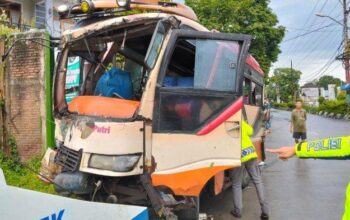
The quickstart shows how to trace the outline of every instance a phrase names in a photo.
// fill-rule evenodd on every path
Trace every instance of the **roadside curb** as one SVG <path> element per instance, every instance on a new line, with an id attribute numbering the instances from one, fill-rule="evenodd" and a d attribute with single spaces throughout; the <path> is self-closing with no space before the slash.
<path id="1" fill-rule="evenodd" d="M 323 116 L 321 117 L 336 119 L 341 120 L 350 121 L 350 115 L 337 114 L 333 113 L 325 112 L 321 111 L 313 115 Z M 310 112 L 309 114 L 311 114 Z"/>

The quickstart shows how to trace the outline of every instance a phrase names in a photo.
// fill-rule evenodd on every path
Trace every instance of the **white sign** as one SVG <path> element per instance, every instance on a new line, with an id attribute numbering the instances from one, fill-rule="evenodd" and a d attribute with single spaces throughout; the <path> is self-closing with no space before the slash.
<path id="1" fill-rule="evenodd" d="M 319 97 L 319 89 L 317 88 L 302 88 L 302 95 L 306 94 L 304 95 L 307 97 Z"/>
<path id="2" fill-rule="evenodd" d="M 0 199 L 0 219 L 9 220 L 27 219 L 44 220 L 77 220 L 81 219 L 88 220 L 95 220 L 97 219 L 112 220 L 120 219 L 125 220 L 148 220 L 148 211 L 146 207 L 143 207 L 127 205 L 111 204 L 85 201 L 47 194 L 6 185 L 5 179 L 2 171 L 0 168 Z"/>
<path id="3" fill-rule="evenodd" d="M 336 85 L 332 84 L 329 84 L 328 87 L 329 100 L 335 100 L 336 98 Z"/>
<path id="4" fill-rule="evenodd" d="M 45 0 L 45 20 L 46 24 L 45 25 L 46 29 L 50 34 L 52 37 L 54 30 L 53 32 L 54 27 L 53 22 L 53 0 Z"/>

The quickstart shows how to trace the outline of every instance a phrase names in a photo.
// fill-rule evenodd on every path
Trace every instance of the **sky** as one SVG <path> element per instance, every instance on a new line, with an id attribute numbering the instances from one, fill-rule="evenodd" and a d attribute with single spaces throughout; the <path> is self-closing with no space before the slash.
<path id="1" fill-rule="evenodd" d="M 339 0 L 270 0 L 270 7 L 277 15 L 279 20 L 279 24 L 286 27 L 286 34 L 280 46 L 282 52 L 279 56 L 278 61 L 273 64 L 270 73 L 271 74 L 275 68 L 282 67 L 291 67 L 291 59 L 293 63 L 293 68 L 299 70 L 303 73 L 301 79 L 302 84 L 316 79 L 324 75 L 332 75 L 343 80 L 345 79 L 344 69 L 341 62 L 335 59 L 336 55 L 341 54 L 342 32 L 342 26 L 328 18 L 318 17 L 314 14 L 319 13 L 333 17 L 337 20 L 342 21 L 342 6 Z M 183 0 L 175 0 L 175 1 L 183 3 Z"/>
<path id="2" fill-rule="evenodd" d="M 302 83 L 314 80 L 324 75 L 332 75 L 340 78 L 344 80 L 345 76 L 344 69 L 341 62 L 334 59 L 336 55 L 340 54 L 343 50 L 340 46 L 342 42 L 342 26 L 328 18 L 324 17 L 318 17 L 314 14 L 319 13 L 333 17 L 337 20 L 342 21 L 342 6 L 339 0 L 271 0 L 270 6 L 277 15 L 280 24 L 286 27 L 287 31 L 283 41 L 280 46 L 282 53 L 280 54 L 277 62 L 273 64 L 272 70 L 279 67 L 290 67 L 291 59 L 293 62 L 293 68 L 300 70 L 303 74 L 301 79 Z"/>

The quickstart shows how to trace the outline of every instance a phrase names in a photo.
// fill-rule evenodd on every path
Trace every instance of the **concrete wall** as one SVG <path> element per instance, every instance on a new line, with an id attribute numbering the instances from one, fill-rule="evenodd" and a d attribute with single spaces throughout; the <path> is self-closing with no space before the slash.
<path id="1" fill-rule="evenodd" d="M 31 26 L 35 20 L 34 13 L 35 15 L 35 1 L 31 0 L 15 0 L 11 2 L 20 3 L 22 6 L 22 20 L 23 24 Z"/>
<path id="2" fill-rule="evenodd" d="M 16 43 L 9 57 L 7 65 L 5 78 L 6 82 L 6 96 L 5 94 L 7 116 L 6 117 L 9 133 L 15 137 L 20 157 L 24 161 L 43 152 L 43 148 L 47 146 L 46 125 L 47 110 L 46 101 L 46 92 L 47 86 L 46 79 L 47 69 L 46 67 L 47 63 L 46 59 L 48 55 L 46 47 L 34 42 L 26 40 Z M 27 38 L 45 38 L 46 34 L 42 31 L 36 31 L 16 34 L 14 39 Z M 46 41 L 39 40 L 35 40 L 44 44 Z"/>
<path id="3" fill-rule="evenodd" d="M 43 0 L 14 0 L 10 2 L 12 2 L 21 4 L 22 8 L 22 20 L 23 24 L 27 25 L 32 26 L 35 24 L 35 4 L 41 2 L 43 2 Z M 76 2 L 76 0 L 50 0 L 53 2 L 53 6 L 56 7 L 59 5 L 64 3 L 71 4 Z"/>

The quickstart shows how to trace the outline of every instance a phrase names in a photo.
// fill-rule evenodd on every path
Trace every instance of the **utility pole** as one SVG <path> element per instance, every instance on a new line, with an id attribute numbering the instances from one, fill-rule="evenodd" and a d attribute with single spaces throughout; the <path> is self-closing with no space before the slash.
<path id="1" fill-rule="evenodd" d="M 316 16 L 321 17 L 326 17 L 332 20 L 342 26 L 343 26 L 343 40 L 344 52 L 337 58 L 342 60 L 345 70 L 345 74 L 346 84 L 350 84 L 350 49 L 348 31 L 348 22 L 349 10 L 347 0 L 342 0 L 343 10 L 343 23 L 340 22 L 334 18 L 330 17 L 330 16 L 319 13 L 316 13 Z M 350 90 L 347 90 L 347 101 L 350 106 Z"/>
<path id="2" fill-rule="evenodd" d="M 297 91 L 295 89 L 293 96 L 293 102 L 297 101 L 296 100 L 297 95 Z M 293 62 L 291 59 L 291 64 L 290 69 L 292 75 L 293 73 Z"/>
<path id="3" fill-rule="evenodd" d="M 343 22 L 343 36 L 344 54 L 343 59 L 345 70 L 346 79 L 346 83 L 350 83 L 350 64 L 349 60 L 350 56 L 349 40 L 348 35 L 348 21 L 349 11 L 348 7 L 347 0 L 343 0 L 343 13 L 344 17 Z M 348 91 L 348 95 L 350 92 L 350 91 Z"/>

